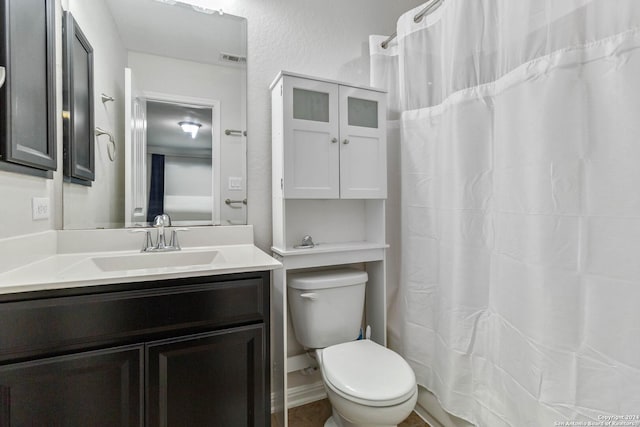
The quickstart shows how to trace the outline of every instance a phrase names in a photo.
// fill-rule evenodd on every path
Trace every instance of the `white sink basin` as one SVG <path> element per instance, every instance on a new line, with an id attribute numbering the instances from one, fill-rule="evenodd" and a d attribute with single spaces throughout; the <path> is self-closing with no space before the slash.
<path id="1" fill-rule="evenodd" d="M 212 250 L 210 251 L 191 251 L 143 253 L 135 254 L 107 256 L 100 256 L 91 258 L 94 264 L 101 270 L 106 272 L 117 271 L 146 269 L 172 267 L 190 267 L 202 265 L 210 265 L 215 261 L 219 262 L 223 260 L 222 256 L 218 251 Z"/>

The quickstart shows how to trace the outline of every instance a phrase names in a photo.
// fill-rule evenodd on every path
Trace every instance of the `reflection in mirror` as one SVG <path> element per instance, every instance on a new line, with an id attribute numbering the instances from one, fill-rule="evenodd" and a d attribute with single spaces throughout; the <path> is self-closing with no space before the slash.
<path id="1" fill-rule="evenodd" d="M 219 172 L 219 141 L 214 142 L 212 129 L 219 129 L 218 105 L 217 101 L 203 102 L 198 105 L 161 100 L 162 96 L 156 96 L 157 100 L 146 99 L 146 138 L 145 156 L 139 158 L 140 164 L 135 164 L 134 169 L 140 172 L 134 179 L 141 179 L 149 184 L 136 185 L 133 183 L 125 187 L 134 191 L 142 188 L 143 194 L 127 194 L 127 203 L 131 197 L 132 206 L 129 226 L 145 226 L 153 222 L 155 216 L 165 213 L 171 216 L 173 225 L 202 225 L 219 224 L 219 211 L 213 202 L 219 198 L 219 194 L 214 194 L 214 177 L 214 170 Z M 136 153 L 132 153 L 132 158 L 136 158 Z M 142 203 L 136 205 L 136 200 Z"/>
<path id="2" fill-rule="evenodd" d="M 108 159 L 108 138 L 96 138 L 95 154 L 95 181 L 91 187 L 63 183 L 64 229 L 132 227 L 148 226 L 154 215 L 161 212 L 169 213 L 175 225 L 246 224 L 247 203 L 225 203 L 225 200 L 246 201 L 246 19 L 194 7 L 183 3 L 147 0 L 68 0 L 68 8 L 85 31 L 85 35 L 94 48 L 95 125 L 114 135 L 117 146 L 114 163 Z M 197 129 L 195 139 L 180 124 L 187 127 L 192 122 Z"/>

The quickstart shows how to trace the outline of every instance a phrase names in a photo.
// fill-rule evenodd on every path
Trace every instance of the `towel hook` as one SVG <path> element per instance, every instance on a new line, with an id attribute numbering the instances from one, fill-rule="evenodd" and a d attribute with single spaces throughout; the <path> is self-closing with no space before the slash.
<path id="1" fill-rule="evenodd" d="M 101 97 L 103 103 L 110 102 L 114 102 L 115 100 L 112 96 L 106 95 L 104 92 L 103 94 L 102 92 Z"/>
<path id="2" fill-rule="evenodd" d="M 107 135 L 109 139 L 109 144 L 107 147 L 107 153 L 110 160 L 112 163 L 115 159 L 116 150 L 116 146 L 115 141 L 113 135 L 109 132 L 99 127 L 95 127 L 95 134 L 96 136 Z"/>

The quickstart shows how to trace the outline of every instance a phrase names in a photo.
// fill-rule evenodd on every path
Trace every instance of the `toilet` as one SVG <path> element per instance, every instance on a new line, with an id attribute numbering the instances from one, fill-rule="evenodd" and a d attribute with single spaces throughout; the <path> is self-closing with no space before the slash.
<path id="1" fill-rule="evenodd" d="M 413 370 L 400 355 L 368 339 L 359 339 L 365 296 L 365 288 L 368 277 L 366 272 L 347 268 L 291 274 L 288 279 L 288 297 L 294 331 L 297 339 L 303 346 L 315 352 L 326 391 L 332 406 L 332 416 L 325 422 L 325 427 L 393 427 L 405 419 L 414 408 L 417 398 L 417 386 Z"/>

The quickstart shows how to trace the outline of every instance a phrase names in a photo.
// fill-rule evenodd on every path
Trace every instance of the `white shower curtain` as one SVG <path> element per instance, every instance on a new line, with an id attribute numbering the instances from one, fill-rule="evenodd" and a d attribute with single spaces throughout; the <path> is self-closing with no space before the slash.
<path id="1" fill-rule="evenodd" d="M 640 426 L 640 376 L 640 0 L 445 0 L 444 5 L 418 24 L 412 19 L 422 6 L 400 17 L 397 38 L 387 50 L 380 47 L 383 36 L 371 36 L 371 85 L 389 89 L 389 150 L 391 154 L 390 197 L 401 187 L 399 280 L 390 280 L 390 344 L 412 364 L 420 384 L 434 393 L 446 410 L 482 427 L 579 425 L 610 420 L 612 416 L 628 416 L 632 426 Z M 394 166 L 394 150 L 400 155 L 400 166 Z"/>

